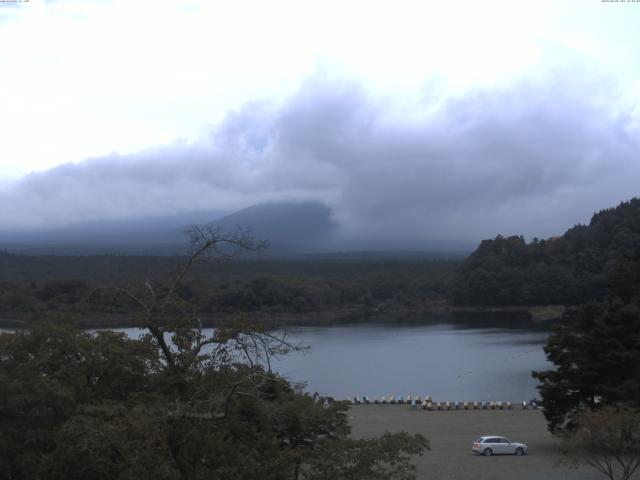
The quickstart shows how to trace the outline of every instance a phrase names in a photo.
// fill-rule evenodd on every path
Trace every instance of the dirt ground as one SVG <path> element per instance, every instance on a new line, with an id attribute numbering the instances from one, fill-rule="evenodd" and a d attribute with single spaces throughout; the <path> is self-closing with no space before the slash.
<path id="1" fill-rule="evenodd" d="M 558 465 L 561 455 L 558 450 L 558 442 L 547 430 L 542 412 L 538 410 L 480 410 L 436 411 L 412 410 L 408 405 L 355 405 L 349 410 L 353 437 L 366 437 L 379 435 L 386 431 L 420 433 L 429 439 L 432 449 L 421 457 L 414 458 L 419 479 L 447 480 L 452 479 L 491 480 L 513 479 L 522 480 L 594 480 L 603 478 L 597 471 L 586 467 L 576 470 L 564 465 Z M 483 435 L 499 435 L 528 445 L 528 455 L 521 457 L 508 455 L 486 457 L 473 454 L 471 448 L 473 440 Z"/>

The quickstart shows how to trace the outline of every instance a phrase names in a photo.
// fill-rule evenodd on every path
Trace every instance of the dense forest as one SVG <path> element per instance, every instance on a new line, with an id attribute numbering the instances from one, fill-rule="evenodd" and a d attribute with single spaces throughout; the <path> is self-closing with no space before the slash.
<path id="1" fill-rule="evenodd" d="M 554 304 L 575 305 L 592 301 L 600 301 L 613 295 L 627 301 L 640 291 L 640 198 L 634 198 L 613 208 L 606 209 L 594 214 L 588 225 L 578 225 L 570 229 L 562 236 L 544 240 L 534 239 L 528 244 L 522 236 L 498 237 L 492 240 L 484 240 L 473 254 L 463 261 L 452 284 L 451 297 L 457 305 L 515 305 Z"/>
<path id="2" fill-rule="evenodd" d="M 181 284 L 181 297 L 208 322 L 212 317 L 242 312 L 260 312 L 265 315 L 349 311 L 366 314 L 373 312 L 405 310 L 425 311 L 445 305 L 448 309 L 485 306 L 575 305 L 616 296 L 627 301 L 640 291 L 640 199 L 635 198 L 616 207 L 596 213 L 588 225 L 578 225 L 568 230 L 563 236 L 526 242 L 522 236 L 502 237 L 482 241 L 476 251 L 462 262 L 418 257 L 395 258 L 321 257 L 281 259 L 267 257 L 217 259 L 195 266 L 190 278 Z M 92 323 L 101 323 L 108 317 L 125 317 L 132 309 L 131 299 L 112 294 L 115 285 L 135 289 L 149 279 L 165 284 L 184 260 L 184 256 L 89 255 L 85 256 L 25 255 L 0 252 L 0 320 L 5 326 L 32 320 L 50 312 L 72 312 Z M 131 323 L 128 319 L 119 318 L 120 323 Z"/>
<path id="3" fill-rule="evenodd" d="M 194 266 L 192 276 L 181 284 L 181 296 L 195 310 L 206 317 L 240 312 L 285 313 L 306 313 L 350 309 L 360 312 L 380 309 L 381 305 L 413 308 L 432 302 L 442 302 L 446 300 L 456 261 L 420 259 L 303 259 L 243 258 L 239 259 L 216 259 Z M 125 315 L 132 310 L 131 300 L 114 294 L 111 287 L 120 286 L 135 289 L 149 279 L 166 284 L 185 257 L 104 255 L 86 256 L 35 256 L 0 253 L 0 318 L 22 321 L 40 317 L 48 312 L 71 312 L 82 316 Z"/>

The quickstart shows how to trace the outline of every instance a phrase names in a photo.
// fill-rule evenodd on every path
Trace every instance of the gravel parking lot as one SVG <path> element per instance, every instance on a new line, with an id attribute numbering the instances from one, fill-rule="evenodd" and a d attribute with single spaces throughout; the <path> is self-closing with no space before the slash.
<path id="1" fill-rule="evenodd" d="M 421 433 L 430 440 L 431 448 L 424 456 L 415 458 L 419 478 L 445 480 L 451 479 L 494 480 L 510 479 L 527 480 L 559 479 L 566 480 L 594 480 L 604 478 L 593 469 L 584 467 L 578 470 L 557 464 L 562 457 L 558 450 L 558 441 L 548 432 L 542 412 L 537 410 L 481 410 L 437 411 L 412 410 L 408 405 L 371 405 L 353 405 L 350 412 L 353 437 L 375 436 L 388 431 L 393 432 L 406 431 L 410 433 Z M 486 457 L 473 454 L 471 448 L 472 441 L 482 435 L 501 435 L 529 445 L 528 455 L 522 457 L 512 456 L 496 456 Z"/>

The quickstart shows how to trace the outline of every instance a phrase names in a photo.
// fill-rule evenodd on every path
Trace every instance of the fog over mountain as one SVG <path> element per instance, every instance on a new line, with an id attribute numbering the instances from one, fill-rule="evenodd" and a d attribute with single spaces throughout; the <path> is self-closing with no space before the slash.
<path id="1" fill-rule="evenodd" d="M 72 223 L 68 225 L 44 227 L 39 229 L 27 229 L 4 232 L 0 232 L 0 249 L 14 252 L 39 254 L 43 253 L 60 254 L 74 253 L 87 254 L 112 253 L 139 253 L 168 254 L 183 253 L 189 245 L 185 231 L 189 225 L 210 223 L 224 216 L 224 212 L 208 210 L 167 215 Z"/>
<path id="2" fill-rule="evenodd" d="M 281 202 L 311 202 L 323 212 L 295 235 L 306 235 L 304 243 L 316 236 L 320 244 L 330 237 L 336 248 L 367 249 L 415 248 L 432 241 L 474 242 L 500 233 L 548 236 L 562 233 L 567 225 L 588 221 L 592 211 L 637 195 L 640 172 L 638 122 L 611 80 L 575 64 L 566 70 L 555 70 L 535 78 L 489 88 L 478 88 L 460 96 L 443 96 L 436 80 L 426 84 L 419 98 L 401 100 L 371 94 L 359 83 L 316 76 L 307 80 L 295 94 L 281 102 L 252 102 L 232 113 L 209 134 L 194 142 L 179 141 L 128 155 L 113 154 L 34 173 L 0 188 L 0 230 L 5 237 L 13 232 L 34 232 L 83 224 L 165 217 L 179 218 L 189 212 L 216 212 L 211 221 L 250 206 Z M 258 222 L 272 217 L 258 213 L 237 218 Z"/>

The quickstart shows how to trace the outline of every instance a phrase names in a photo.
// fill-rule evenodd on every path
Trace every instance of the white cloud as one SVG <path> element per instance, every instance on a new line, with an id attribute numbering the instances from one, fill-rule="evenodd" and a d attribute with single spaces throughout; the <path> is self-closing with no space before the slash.
<path id="1" fill-rule="evenodd" d="M 640 9 L 637 5 L 609 5 L 598 2 L 509 1 L 429 2 L 416 1 L 364 2 L 277 0 L 266 2 L 183 2 L 148 0 L 63 1 L 45 2 L 34 0 L 17 8 L 0 5 L 5 20 L 0 21 L 0 97 L 1 111 L 0 179 L 112 152 L 128 153 L 181 138 L 195 140 L 204 131 L 218 124 L 229 110 L 257 97 L 280 100 L 295 91 L 302 80 L 318 70 L 330 78 L 353 78 L 377 94 L 390 96 L 394 103 L 404 102 L 410 114 L 416 97 L 428 79 L 439 78 L 440 92 L 455 97 L 475 88 L 503 88 L 522 78 L 534 79 L 578 56 L 591 66 L 615 77 L 635 81 L 640 64 L 634 49 L 639 39 Z"/>
<path id="2" fill-rule="evenodd" d="M 477 239 L 501 233 L 546 236 L 557 234 L 578 221 L 587 221 L 592 212 L 638 194 L 637 183 L 640 173 L 638 132 L 627 113 L 625 96 L 611 98 L 610 104 L 600 101 L 609 89 L 597 72 L 569 66 L 540 80 L 519 82 L 507 87 L 475 90 L 455 99 L 433 97 L 438 109 L 426 104 L 422 114 L 402 117 L 403 106 L 373 94 L 356 82 L 309 79 L 297 93 L 283 102 L 251 103 L 227 117 L 212 133 L 192 142 L 182 141 L 128 155 L 113 155 L 30 175 L 0 195 L 1 204 L 14 206 L 0 212 L 0 226 L 4 229 L 68 224 L 80 221 L 178 213 L 196 209 L 231 210 L 270 200 L 319 200 L 332 207 L 343 240 L 376 247 L 441 238 Z"/>

